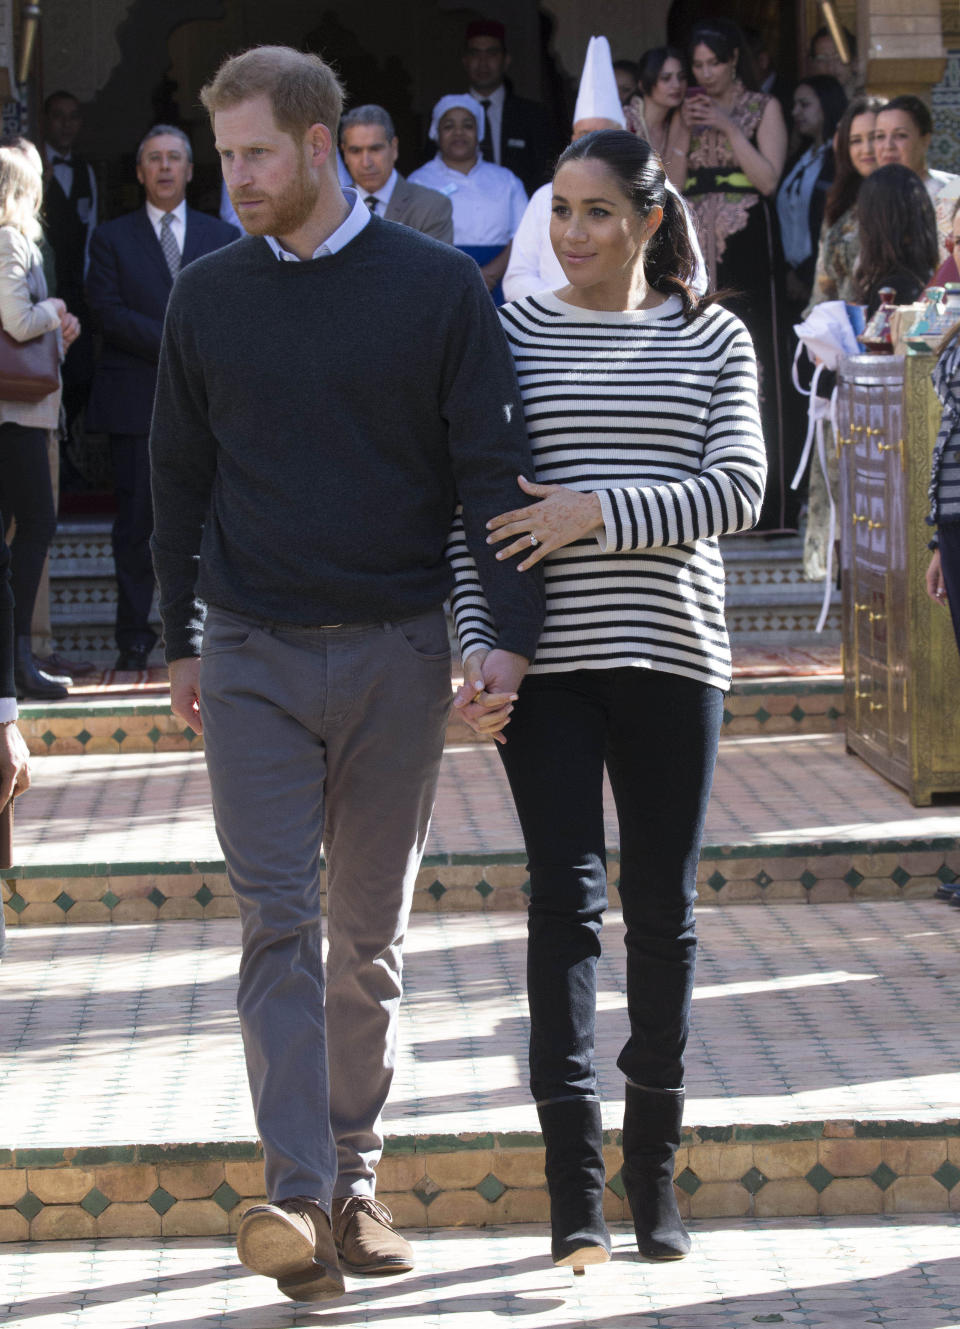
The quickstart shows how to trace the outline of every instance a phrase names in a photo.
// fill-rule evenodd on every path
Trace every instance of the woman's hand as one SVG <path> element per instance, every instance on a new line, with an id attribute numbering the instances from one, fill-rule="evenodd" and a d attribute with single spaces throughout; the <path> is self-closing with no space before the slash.
<path id="1" fill-rule="evenodd" d="M 726 110 L 710 97 L 705 94 L 688 98 L 683 102 L 682 113 L 683 122 L 693 131 L 707 127 L 725 131 L 733 124 Z"/>
<path id="2" fill-rule="evenodd" d="M 940 549 L 936 549 L 933 554 L 925 575 L 926 590 L 929 597 L 937 604 L 945 606 L 947 602 L 946 589 L 942 573 Z"/>
<path id="3" fill-rule="evenodd" d="M 0 807 L 5 806 L 11 797 L 20 794 L 30 787 L 29 751 L 16 723 L 0 725 Z"/>
<path id="4" fill-rule="evenodd" d="M 81 325 L 77 317 L 65 310 L 61 315 L 61 331 L 64 349 L 68 349 L 79 336 L 81 331 Z"/>
<path id="5" fill-rule="evenodd" d="M 464 681 L 456 693 L 453 705 L 466 723 L 479 735 L 492 738 L 501 745 L 506 741 L 502 731 L 509 721 L 518 694 L 512 689 L 517 687 L 525 671 L 526 661 L 501 650 L 490 651 L 482 648 L 470 653 L 464 663 Z M 505 678 L 510 690 L 504 690 L 502 685 Z"/>
<path id="6" fill-rule="evenodd" d="M 528 555 L 518 566 L 518 571 L 525 571 L 541 560 L 546 554 L 570 544 L 602 526 L 603 520 L 599 497 L 596 493 L 584 493 L 561 486 L 534 484 L 521 475 L 517 480 L 524 493 L 541 500 L 531 506 L 506 512 L 490 520 L 486 528 L 492 532 L 486 543 L 493 544 L 509 538 L 514 542 L 498 552 L 497 557 L 500 561 L 520 553 Z"/>
<path id="7" fill-rule="evenodd" d="M 45 303 L 52 307 L 54 311 L 62 322 L 64 316 L 67 312 L 67 308 L 65 302 L 61 299 L 57 297 L 48 297 Z"/>

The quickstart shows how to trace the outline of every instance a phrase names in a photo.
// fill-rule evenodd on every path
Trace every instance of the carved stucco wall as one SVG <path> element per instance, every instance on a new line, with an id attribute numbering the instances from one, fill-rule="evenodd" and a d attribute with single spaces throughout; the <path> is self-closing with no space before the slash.
<path id="1" fill-rule="evenodd" d="M 593 0 L 588 4 L 580 0 L 545 0 L 542 7 L 556 20 L 554 50 L 568 76 L 579 79 L 588 42 L 591 35 L 605 35 L 609 40 L 614 58 L 635 58 L 649 47 L 664 44 L 670 0 Z"/>
<path id="2" fill-rule="evenodd" d="M 92 100 L 96 91 L 105 84 L 121 55 L 116 36 L 117 26 L 126 16 L 134 0 L 43 0 L 42 84 L 45 94 L 62 87 L 73 91 L 82 103 Z"/>

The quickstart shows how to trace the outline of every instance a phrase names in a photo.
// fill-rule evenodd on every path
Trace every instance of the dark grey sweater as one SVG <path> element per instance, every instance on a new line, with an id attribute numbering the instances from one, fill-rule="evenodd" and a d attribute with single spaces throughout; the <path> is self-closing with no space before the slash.
<path id="1" fill-rule="evenodd" d="M 463 504 L 467 536 L 495 619 L 500 647 L 533 658 L 544 614 L 543 581 L 498 561 L 484 539 L 488 517 L 525 502 L 515 477 L 533 472 L 513 363 L 479 272 L 471 258 L 400 225 L 373 218 L 357 237 L 334 255 L 300 263 L 279 261 L 262 238 L 248 238 L 188 265 L 175 282 L 167 312 L 151 438 L 155 526 L 152 544 L 169 661 L 199 653 L 204 601 L 260 621 L 301 625 L 396 620 L 440 604 L 453 583 L 443 552 L 458 498 Z"/>

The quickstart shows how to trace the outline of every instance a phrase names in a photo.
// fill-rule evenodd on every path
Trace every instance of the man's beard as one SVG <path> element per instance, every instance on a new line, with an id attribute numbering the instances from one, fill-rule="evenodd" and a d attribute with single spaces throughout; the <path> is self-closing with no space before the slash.
<path id="1" fill-rule="evenodd" d="M 250 235 L 268 235 L 282 237 L 294 233 L 300 229 L 311 215 L 321 190 L 306 169 L 302 166 L 296 177 L 282 193 L 273 196 L 250 190 L 252 196 L 264 200 L 254 216 L 245 216 L 246 209 L 237 209 L 244 230 Z M 231 200 L 236 208 L 237 201 L 243 201 L 245 195 L 241 192 L 235 199 L 231 194 Z"/>

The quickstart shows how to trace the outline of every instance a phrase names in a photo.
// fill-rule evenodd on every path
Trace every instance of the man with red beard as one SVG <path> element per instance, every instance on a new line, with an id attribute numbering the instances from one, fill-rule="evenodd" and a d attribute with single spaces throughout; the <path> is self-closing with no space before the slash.
<path id="1" fill-rule="evenodd" d="M 476 264 L 455 249 L 372 215 L 360 196 L 338 184 L 334 157 L 343 91 L 323 60 L 282 47 L 260 47 L 227 61 L 203 91 L 231 199 L 248 236 L 183 271 L 168 306 L 151 445 L 156 513 L 154 546 L 174 711 L 204 735 L 217 829 L 243 924 L 238 1007 L 270 1202 L 247 1210 L 237 1235 L 240 1259 L 294 1300 L 323 1300 L 343 1293 L 341 1265 L 354 1274 L 390 1274 L 412 1268 L 413 1252 L 375 1196 L 375 1168 L 382 1150 L 381 1115 L 394 1068 L 404 929 L 433 804 L 450 698 L 449 644 L 442 605 L 453 579 L 443 552 L 459 501 L 470 547 L 497 624 L 484 667 L 490 714 L 509 703 L 535 650 L 544 612 L 543 588 L 499 562 L 486 542 L 485 521 L 516 502 L 516 478 L 531 462 L 510 355 Z M 321 836 L 326 859 L 329 950 L 325 974 L 321 953 Z"/>

